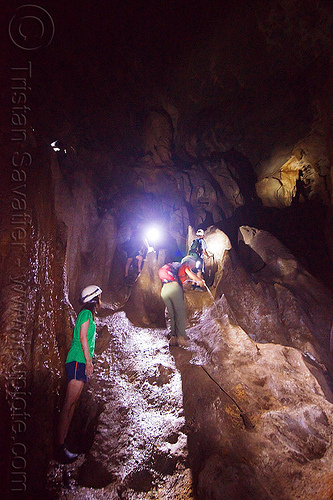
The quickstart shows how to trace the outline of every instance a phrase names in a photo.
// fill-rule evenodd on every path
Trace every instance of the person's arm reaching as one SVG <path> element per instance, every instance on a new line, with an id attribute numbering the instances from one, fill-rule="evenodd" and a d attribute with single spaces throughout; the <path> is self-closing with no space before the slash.
<path id="1" fill-rule="evenodd" d="M 203 251 L 203 255 L 208 258 L 212 256 L 213 254 L 208 253 L 208 252 L 205 248 Z"/>
<path id="2" fill-rule="evenodd" d="M 84 356 L 86 360 L 86 367 L 85 372 L 87 376 L 88 376 L 92 375 L 93 371 L 93 365 L 91 360 L 90 355 L 87 337 L 89 325 L 89 320 L 85 321 L 87 322 L 82 323 L 80 330 L 80 340 Z"/>
<path id="3" fill-rule="evenodd" d="M 189 268 L 185 269 L 185 272 L 189 278 L 191 280 L 197 284 L 201 287 L 205 287 L 205 282 L 204 280 L 200 278 L 194 273 L 189 269 L 187 269 Z"/>
<path id="4" fill-rule="evenodd" d="M 214 255 L 213 253 L 208 251 L 207 246 L 207 244 L 205 240 L 200 240 L 202 241 L 201 246 L 202 244 L 202 254 L 207 258 L 212 257 Z"/>

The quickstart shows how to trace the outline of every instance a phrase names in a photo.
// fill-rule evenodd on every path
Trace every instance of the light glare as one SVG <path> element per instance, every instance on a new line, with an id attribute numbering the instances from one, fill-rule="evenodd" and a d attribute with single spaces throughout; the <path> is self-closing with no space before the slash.
<path id="1" fill-rule="evenodd" d="M 155 244 L 159 241 L 161 237 L 161 233 L 160 229 L 155 226 L 151 226 L 147 231 L 146 236 L 149 243 L 150 244 Z"/>

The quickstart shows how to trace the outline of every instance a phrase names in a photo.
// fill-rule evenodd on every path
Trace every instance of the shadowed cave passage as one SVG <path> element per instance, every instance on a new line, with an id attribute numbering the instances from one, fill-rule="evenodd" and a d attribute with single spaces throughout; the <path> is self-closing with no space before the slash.
<path id="1" fill-rule="evenodd" d="M 38 6 L 5 4 L 2 9 L 3 31 L 0 138 L 1 144 L 0 329 L 0 490 L 11 500 L 16 488 L 30 500 L 48 497 L 72 499 L 223 499 L 332 500 L 332 476 L 332 183 L 333 119 L 332 90 L 333 3 L 325 0 L 283 0 L 162 2 L 141 1 L 84 3 L 57 1 Z M 77 301 L 81 289 L 94 282 L 103 289 L 103 309 L 99 318 L 95 372 L 80 402 L 71 431 L 71 443 L 81 454 L 77 464 L 64 470 L 53 462 L 56 426 L 65 384 L 64 364 L 79 307 Z M 215 247 L 209 292 L 186 292 L 190 349 L 169 349 L 157 270 L 164 260 L 177 260 L 185 254 L 197 228 L 204 228 L 208 246 Z M 148 253 L 142 273 L 134 283 L 124 283 L 124 246 L 131 230 L 154 222 L 163 228 L 163 239 Z M 246 429 L 239 408 L 248 416 L 255 427 Z"/>
<path id="2" fill-rule="evenodd" d="M 86 462 L 69 466 L 70 482 L 77 490 L 78 498 L 86 493 L 85 488 L 103 488 L 109 486 L 109 491 L 134 495 L 157 488 L 166 494 L 171 491 L 174 481 L 180 482 L 179 487 L 183 492 L 191 489 L 190 475 L 187 471 L 187 457 L 180 375 L 175 368 L 174 361 L 170 354 L 165 330 L 147 329 L 134 327 L 122 312 L 109 313 L 101 311 L 103 316 L 98 321 L 99 332 L 96 351 L 95 373 L 87 387 L 86 396 L 80 404 L 71 435 L 72 443 L 86 453 Z M 49 473 L 48 488 L 55 493 L 55 498 L 60 498 L 62 484 L 61 467 L 54 465 Z M 74 429 L 81 420 L 81 428 L 87 429 L 84 434 L 88 434 L 91 419 L 97 408 L 100 408 L 93 440 L 85 450 L 81 448 L 86 436 Z"/>
<path id="3" fill-rule="evenodd" d="M 331 295 L 274 236 L 260 228 L 251 227 L 243 231 L 244 244 L 266 264 L 263 268 L 249 267 L 247 257 L 242 265 L 235 235 L 232 250 L 227 234 L 213 226 L 206 229 L 207 245 L 214 250 L 215 273 L 211 291 L 216 298 L 228 301 L 221 309 L 214 305 L 208 292 L 186 294 L 189 317 L 194 362 L 190 364 L 185 351 L 186 369 L 174 353 L 176 364 L 169 357 L 158 275 L 159 257 L 152 252 L 148 255 L 142 272 L 135 284 L 129 286 L 123 282 L 124 261 L 116 256 L 119 237 L 117 221 L 113 213 L 98 214 L 95 192 L 88 176 L 80 175 L 71 187 L 59 173 L 56 157 L 52 156 L 51 165 L 54 173 L 56 218 L 40 208 L 46 201 L 34 198 L 39 218 L 34 222 L 28 274 L 37 269 L 32 277 L 38 284 L 31 302 L 37 309 L 31 310 L 29 352 L 32 396 L 27 402 L 32 411 L 26 438 L 29 492 L 35 497 L 48 490 L 58 499 L 67 494 L 66 483 L 72 484 L 78 498 L 90 495 L 121 495 L 125 498 L 140 498 L 142 490 L 171 492 L 176 483 L 179 498 L 192 495 L 201 498 L 215 495 L 230 498 L 255 494 L 263 498 L 262 485 L 267 483 L 268 497 L 297 495 L 300 486 L 295 481 L 285 482 L 286 470 L 277 465 L 283 456 L 295 475 L 305 477 L 307 495 L 315 481 L 322 485 L 321 497 L 330 498 L 330 491 L 313 465 L 315 460 L 325 460 L 329 455 L 331 390 L 327 381 L 331 368 L 329 349 L 332 303 Z M 82 399 L 71 435 L 73 446 L 85 454 L 65 478 L 51 460 L 64 375 L 63 365 L 71 338 L 79 289 L 91 282 L 101 283 L 103 290 L 105 329 L 100 332 L 108 357 L 104 360 L 103 353 L 97 354 L 96 387 Z M 159 417 L 164 410 L 163 387 L 172 390 L 172 378 L 181 375 L 182 386 L 177 397 L 183 399 L 179 416 L 183 430 L 167 426 L 168 435 L 164 436 Z M 197 365 L 205 366 L 217 382 L 229 392 L 254 422 L 256 431 L 249 437 L 238 411 Z M 112 337 L 130 345 L 133 326 L 142 352 L 136 347 L 134 365 L 144 360 L 143 374 L 138 374 L 128 362 L 129 352 L 118 351 L 119 347 Z M 155 352 L 146 351 L 151 335 L 159 339 L 167 356 L 155 367 Z M 43 177 L 36 174 L 35 193 L 43 193 L 50 184 L 47 169 Z M 141 438 L 135 441 L 136 418 L 143 418 Z M 159 384 L 162 406 L 157 396 L 145 389 Z M 120 373 L 119 392 L 114 393 L 114 370 Z M 62 306 L 52 316 L 57 295 L 63 297 Z M 266 351 L 260 344 L 267 345 L 268 352 L 258 364 L 258 353 Z M 270 453 L 267 465 L 261 453 L 263 446 Z M 121 309 L 131 319 L 116 320 Z M 182 225 L 174 235 L 186 238 Z M 269 467 L 276 467 L 276 475 L 269 479 Z M 284 409 L 287 404 L 293 417 L 288 419 Z M 188 221 L 188 213 L 180 211 L 181 220 Z M 44 318 L 44 322 L 36 329 L 36 318 Z M 172 403 L 166 402 L 166 407 L 173 416 Z M 294 427 L 298 432 L 296 441 L 291 439 Z M 157 426 L 150 426 L 150 411 Z M 63 285 L 64 269 L 69 288 Z M 150 401 L 141 400 L 141 391 Z M 323 465 L 321 474 L 330 473 Z M 67 289 L 71 302 L 63 294 Z M 228 219 L 237 226 L 238 220 Z M 177 222 L 179 208 L 176 203 Z"/>
<path id="4" fill-rule="evenodd" d="M 153 170 L 140 162 L 142 157 L 135 162 L 126 160 L 122 165 L 113 165 L 106 172 L 102 166 L 96 166 L 97 172 L 87 186 L 88 190 L 93 189 L 93 203 L 97 205 L 98 216 L 105 224 L 116 225 L 116 230 L 109 228 L 110 238 L 114 239 L 116 231 L 116 250 L 111 246 L 109 251 L 111 255 L 116 251 L 112 264 L 113 274 L 112 278 L 119 282 L 119 287 L 125 257 L 124 246 L 132 230 L 138 230 L 141 235 L 145 236 L 150 226 L 155 225 L 160 229 L 160 239 L 152 243 L 155 250 L 167 249 L 166 261 L 179 260 L 186 254 L 186 237 L 188 225 L 207 229 L 210 225 L 214 225 L 226 233 L 235 248 L 237 244 L 238 228 L 244 224 L 268 231 L 285 244 L 311 273 L 322 281 L 328 288 L 332 288 L 332 272 L 329 233 L 331 212 L 326 197 L 322 199 L 318 193 L 304 199 L 294 191 L 290 204 L 283 207 L 265 206 L 255 192 L 256 174 L 248 158 L 233 148 L 223 153 L 213 153 L 201 163 L 179 162 L 176 155 L 172 156 L 174 164 L 160 168 L 155 166 Z M 67 173 L 75 177 L 75 163 L 79 160 L 71 155 L 66 155 L 66 168 L 58 152 L 57 158 L 66 183 L 68 183 Z M 88 251 L 87 259 L 92 255 Z"/>
<path id="5" fill-rule="evenodd" d="M 253 498 L 298 498 L 300 484 L 291 477 L 302 477 L 302 488 L 308 498 L 329 498 L 332 492 L 328 483 L 322 480 L 318 495 L 311 492 L 318 483 L 316 460 L 324 460 L 330 452 L 330 427 L 332 393 L 324 378 L 328 376 L 323 360 L 331 373 L 331 363 L 313 337 L 298 337 L 296 329 L 306 318 L 306 311 L 297 310 L 280 329 L 273 307 L 278 298 L 268 287 L 261 298 L 261 318 L 267 317 L 263 311 L 269 307 L 270 326 L 261 321 L 260 327 L 255 326 L 258 297 L 250 299 L 249 290 L 253 288 L 252 281 L 235 259 L 231 268 L 225 260 L 223 267 L 224 278 L 215 291 L 218 297 L 224 287 L 224 295 L 214 306 L 208 294 L 188 292 L 187 300 L 192 327 L 188 329 L 191 344 L 188 350 L 168 346 L 165 329 L 134 327 L 123 312 L 102 310 L 98 322 L 99 333 L 96 349 L 96 371 L 87 390 L 94 403 L 80 405 L 79 414 L 89 421 L 96 407 L 102 408 L 95 423 L 94 439 L 86 450 L 86 460 L 70 467 L 67 487 L 58 467 L 52 465 L 48 478 L 48 487 L 56 497 L 61 499 L 70 485 L 73 499 L 97 495 L 103 498 L 143 498 L 144 492 L 172 498 L 220 498 L 224 499 Z M 134 286 L 138 287 L 149 273 L 147 267 L 155 262 L 148 259 L 146 268 Z M 316 290 L 317 285 L 309 280 L 305 293 Z M 251 421 L 251 428 L 245 425 L 239 407 Z M 297 297 L 296 286 L 293 297 L 300 306 L 305 301 Z M 323 304 L 321 319 L 330 317 Z M 288 322 L 294 331 L 294 337 L 287 334 Z M 288 295 L 288 276 L 284 276 L 286 291 Z M 241 319 L 248 309 L 247 321 Z M 268 283 L 267 268 L 263 280 Z M 233 298 L 233 285 L 237 295 Z M 241 305 L 244 296 L 248 301 Z M 239 320 L 245 325 L 240 329 Z M 270 332 L 271 338 L 263 339 Z"/>
<path id="6" fill-rule="evenodd" d="M 322 465 L 320 474 L 314 467 L 314 460 L 326 461 L 329 456 L 331 387 L 327 381 L 331 372 L 329 345 L 332 311 L 332 295 L 273 234 L 252 226 L 243 231 L 244 244 L 266 264 L 263 268 L 248 266 L 248 259 L 238 261 L 237 227 L 240 222 L 232 213 L 227 219 L 232 225 L 232 248 L 225 228 L 207 227 L 205 237 L 214 252 L 215 273 L 211 291 L 217 300 L 224 298 L 228 304 L 221 309 L 214 305 L 208 293 L 190 293 L 186 295 L 190 323 L 195 326 L 188 332 L 195 340 L 193 349 L 194 365 L 208 366 L 208 371 L 234 398 L 254 422 L 256 431 L 249 437 L 235 405 L 224 399 L 202 369 L 183 369 L 182 362 L 174 376 L 181 376 L 183 389 L 177 396 L 183 398 L 182 431 L 168 429 L 168 435 L 159 442 L 160 423 L 152 428 L 152 435 L 145 437 L 145 429 L 136 445 L 133 418 L 142 414 L 133 395 L 160 383 L 172 390 L 168 357 L 151 374 L 147 367 L 148 382 L 132 371 L 126 352 L 115 356 L 118 346 L 111 343 L 114 335 L 129 343 L 133 324 L 145 350 L 145 331 L 163 338 L 163 349 L 168 350 L 158 274 L 159 255 L 148 254 L 143 270 L 136 283 L 130 286 L 123 281 L 124 263 L 116 252 L 122 237 L 116 212 L 98 212 L 95 186 L 90 177 L 81 173 L 71 185 L 61 174 L 56 156 L 47 154 L 39 160 L 49 168 L 34 171 L 33 193 L 28 196 L 35 204 L 27 269 L 31 301 L 25 363 L 32 397 L 27 400 L 31 416 L 24 442 L 27 450 L 27 476 L 29 480 L 29 494 L 37 498 L 43 491 L 51 491 L 57 499 L 66 495 L 66 483 L 73 484 L 76 496 L 119 494 L 128 498 L 157 490 L 171 492 L 176 483 L 179 497 L 224 495 L 230 498 L 255 494 L 263 498 L 262 485 L 267 483 L 268 497 L 297 495 L 299 484 L 294 481 L 285 482 L 286 470 L 277 465 L 283 456 L 296 477 L 305 477 L 306 496 L 315 482 L 321 484 L 320 497 L 330 498 L 330 487 L 324 483 L 322 475 L 332 473 Z M 105 342 L 108 358 L 101 366 L 101 378 L 91 396 L 88 391 L 77 414 L 71 440 L 77 450 L 86 454 L 64 479 L 52 461 L 53 444 L 64 379 L 64 361 L 71 339 L 79 290 L 89 283 L 98 283 L 102 286 L 105 318 L 125 312 L 131 323 L 106 321 L 109 333 L 104 328 Z M 180 201 L 193 191 L 193 210 L 197 228 L 205 219 L 207 212 L 201 213 L 202 190 L 184 187 L 170 210 L 168 230 L 173 230 L 174 239 L 185 245 L 190 212 Z M 120 390 L 115 394 L 107 376 L 108 365 L 111 375 L 113 369 L 121 371 L 125 382 L 120 378 Z M 147 390 L 148 409 L 157 421 L 161 412 L 158 399 Z M 252 217 L 260 212 L 265 225 L 269 222 L 264 208 L 257 204 L 256 211 L 243 209 Z M 215 190 L 205 183 L 205 171 L 193 172 L 215 199 Z M 8 285 L 3 294 L 10 312 L 10 299 L 18 292 Z M 174 187 L 179 172 L 173 169 L 167 173 Z M 266 351 L 257 343 L 267 345 L 268 352 L 258 364 L 257 353 Z M 52 184 L 50 178 L 54 183 L 54 194 L 45 201 L 44 194 Z M 152 365 L 151 354 L 144 352 L 139 356 L 137 348 L 137 362 L 147 356 Z M 229 326 L 225 318 L 229 318 L 233 333 L 225 341 Z M 8 278 L 16 272 L 14 265 L 6 270 Z M 262 455 L 262 447 L 269 450 L 268 463 Z M 269 467 L 276 467 L 276 476 L 269 478 Z M 4 455 L 10 475 L 8 448 Z M 149 180 L 152 171 L 141 171 Z M 157 170 L 157 174 L 165 178 L 165 170 Z M 278 214 L 278 209 L 268 209 L 267 213 Z M 191 228 L 186 239 L 190 240 L 194 235 Z M 286 416 L 286 404 L 293 417 Z M 290 439 L 297 428 L 297 440 Z M 6 364 L 11 359 L 6 349 Z M 4 364 L 8 374 L 12 366 Z M 141 417 L 148 430 L 147 418 Z M 221 206 L 228 206 L 221 196 Z M 172 405 L 165 403 L 172 415 Z M 122 404 L 128 397 L 131 405 Z M 207 320 L 207 309 L 213 317 Z M 150 213 L 148 203 L 143 209 Z M 126 450 L 133 440 L 133 448 Z"/>

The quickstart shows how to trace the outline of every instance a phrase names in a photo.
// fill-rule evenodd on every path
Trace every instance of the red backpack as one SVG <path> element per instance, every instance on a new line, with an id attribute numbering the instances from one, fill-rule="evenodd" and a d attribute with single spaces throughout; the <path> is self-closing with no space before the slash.
<path id="1" fill-rule="evenodd" d="M 159 269 L 159 277 L 163 283 L 174 282 L 179 282 L 178 271 L 180 267 L 181 264 L 178 262 L 172 262 L 174 263 L 170 263 L 166 264 Z"/>

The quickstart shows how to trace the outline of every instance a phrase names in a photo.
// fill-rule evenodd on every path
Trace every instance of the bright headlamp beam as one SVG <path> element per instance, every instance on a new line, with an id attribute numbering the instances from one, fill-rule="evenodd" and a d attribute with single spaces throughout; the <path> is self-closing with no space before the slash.
<path id="1" fill-rule="evenodd" d="M 150 245 L 151 244 L 157 244 L 161 237 L 161 232 L 159 228 L 155 226 L 153 226 L 149 228 L 146 233 L 146 237 Z"/>

